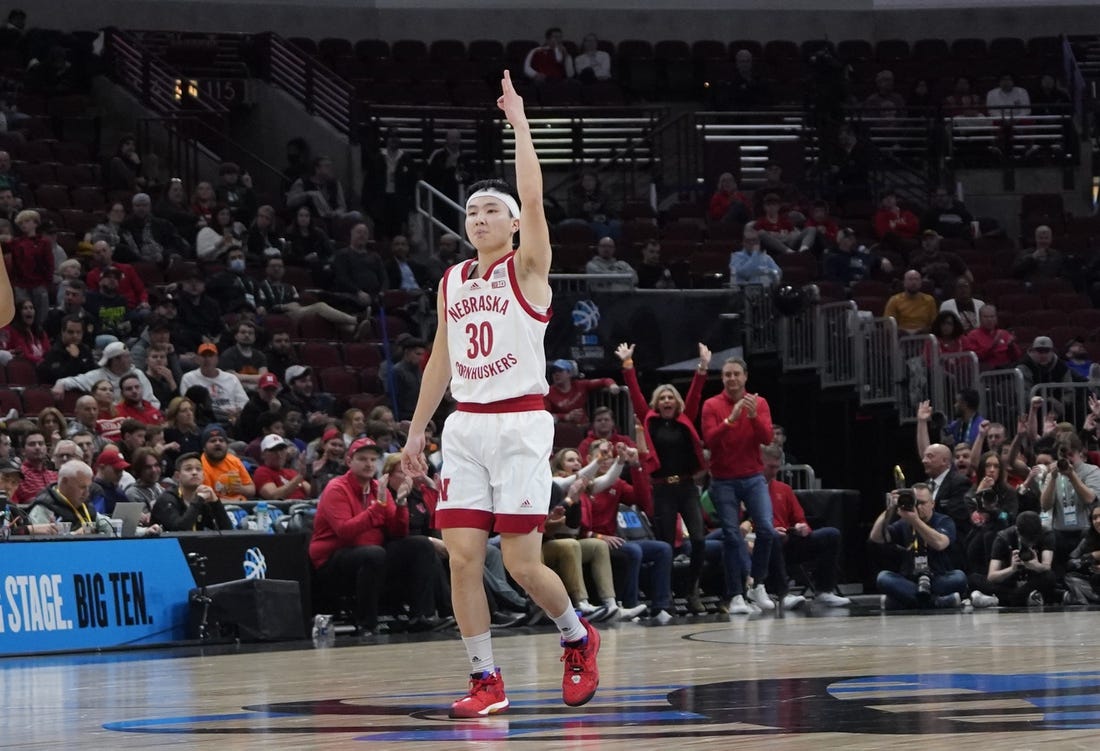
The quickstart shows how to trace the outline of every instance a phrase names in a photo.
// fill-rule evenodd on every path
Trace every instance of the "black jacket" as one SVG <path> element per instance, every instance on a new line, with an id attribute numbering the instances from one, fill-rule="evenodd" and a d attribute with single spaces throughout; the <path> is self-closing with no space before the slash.
<path id="1" fill-rule="evenodd" d="M 212 530 L 228 530 L 233 528 L 224 506 L 221 502 L 206 503 L 198 500 L 188 503 L 181 498 L 177 489 L 160 494 L 153 507 L 152 515 L 154 522 L 160 524 L 165 531 L 188 531 L 205 529 Z"/>

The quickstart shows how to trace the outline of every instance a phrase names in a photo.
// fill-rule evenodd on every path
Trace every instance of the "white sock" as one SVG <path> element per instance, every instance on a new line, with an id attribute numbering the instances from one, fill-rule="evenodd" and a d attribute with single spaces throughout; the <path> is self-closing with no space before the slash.
<path id="1" fill-rule="evenodd" d="M 573 608 L 570 605 L 565 612 L 555 617 L 551 615 L 551 619 L 558 628 L 564 641 L 569 642 L 579 641 L 587 637 L 587 632 Z"/>
<path id="2" fill-rule="evenodd" d="M 608 608 L 609 611 L 617 607 L 617 603 L 615 597 L 608 597 L 603 600 L 603 605 Z"/>
<path id="3" fill-rule="evenodd" d="M 471 637 L 463 637 L 462 640 L 466 649 L 471 666 L 471 674 L 493 673 L 495 669 L 491 643 L 491 632 L 487 632 Z"/>

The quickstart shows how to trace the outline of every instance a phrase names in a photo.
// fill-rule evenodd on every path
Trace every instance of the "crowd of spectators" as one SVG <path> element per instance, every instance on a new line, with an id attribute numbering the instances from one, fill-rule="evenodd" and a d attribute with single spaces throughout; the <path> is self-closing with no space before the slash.
<path id="1" fill-rule="evenodd" d="M 255 524 L 239 504 L 318 500 L 309 555 L 321 579 L 338 586 L 368 561 L 390 577 L 355 577 L 355 621 L 366 630 L 379 629 L 379 602 L 403 603 L 411 630 L 448 624 L 447 560 L 430 518 L 439 495 L 432 476 L 413 481 L 395 463 L 416 399 L 434 320 L 434 292 L 446 268 L 464 257 L 462 241 L 447 234 L 431 256 L 409 240 L 413 184 L 423 174 L 457 202 L 478 168 L 455 130 L 422 161 L 389 129 L 377 151 L 365 153 L 361 204 L 348 196 L 328 156 L 313 156 L 300 138 L 288 144 L 283 196 L 258 195 L 246 170 L 226 161 L 211 182 L 161 181 L 156 159 L 138 154 L 133 136 L 124 136 L 103 169 L 104 188 L 133 194 L 110 207 L 69 258 L 38 211 L 18 205 L 18 168 L 0 151 L 0 209 L 16 307 L 14 321 L 0 333 L 4 361 L 28 361 L 59 406 L 7 417 L 0 452 L 0 490 L 17 534 L 112 533 L 111 516 L 119 501 L 145 504 L 139 535 Z M 668 383 L 643 397 L 629 348 L 622 348 L 623 387 L 611 379 L 583 380 L 569 361 L 550 365 L 547 410 L 587 435 L 553 458 L 557 501 L 551 513 L 545 550 L 578 608 L 592 619 L 647 617 L 667 624 L 676 593 L 702 614 L 702 594 L 717 595 L 721 612 L 745 614 L 804 602 L 788 592 L 788 569 L 812 560 L 819 602 L 832 607 L 849 604 L 835 592 L 839 531 L 810 528 L 779 468 L 791 459 L 774 435 L 766 403 L 746 391 L 747 365 L 738 359 L 723 363 L 723 392 L 703 406 L 700 396 L 710 354 L 701 346 L 701 367 L 686 398 Z M 930 409 L 917 415 L 928 482 L 891 496 L 870 537 L 898 570 L 878 577 L 891 606 L 988 606 L 1081 597 L 1098 582 L 1100 515 L 1093 516 L 1100 471 L 1085 460 L 1100 423 L 1100 401 L 1084 426 L 1037 426 L 1034 414 L 1022 418 L 1012 445 L 977 413 L 974 395 L 963 392 L 943 436 L 927 437 Z M 888 190 L 870 223 L 876 245 L 867 249 L 821 197 L 809 197 L 771 161 L 762 182 L 749 192 L 727 171 L 703 211 L 710 223 L 742 225 L 740 245 L 729 249 L 729 284 L 781 285 L 787 255 L 816 256 L 827 280 L 850 294 L 862 280 L 901 277 L 901 290 L 882 303 L 902 334 L 934 333 L 942 352 L 973 351 L 984 370 L 1018 366 L 1029 383 L 1082 379 L 1091 365 L 1084 340 L 1071 340 L 1061 361 L 1049 336 L 1037 336 L 1025 350 L 999 322 L 995 306 L 973 298 L 973 276 L 960 256 L 942 248 L 942 240 L 973 237 L 975 220 L 962 202 L 940 187 L 920 218 Z M 319 369 L 295 351 L 290 333 L 271 323 L 323 319 L 344 342 L 370 341 L 383 298 L 404 334 L 379 375 L 386 392 L 370 406 L 322 389 Z M 597 172 L 585 172 L 570 190 L 563 227 L 583 226 L 594 235 L 594 253 L 584 266 L 595 292 L 676 286 L 656 238 L 646 240 L 636 263 L 618 257 L 624 222 Z M 575 56 L 567 52 L 558 28 L 524 60 L 524 71 L 535 85 L 574 77 L 590 83 L 611 78 L 611 59 L 591 33 Z M 961 78 L 943 105 L 966 115 L 1021 115 L 1063 101 L 1053 76 L 1032 97 L 1007 74 L 982 102 Z M 1053 279 L 1078 281 L 1046 225 L 1010 269 L 1025 285 Z M 748 50 L 741 50 L 729 96 L 739 107 L 767 103 L 769 88 Z M 485 574 L 499 624 L 515 623 L 530 602 L 489 560 Z M 882 70 L 865 105 L 887 120 L 918 103 L 895 92 L 891 71 Z M 591 391 L 630 394 L 639 425 L 615 425 L 611 411 L 586 413 Z M 836 184 L 852 190 L 867 174 L 851 127 L 838 139 L 850 158 Z M 652 533 L 631 537 L 618 521 L 621 504 L 654 520 Z M 744 501 L 754 544 L 747 545 L 737 500 Z M 438 470 L 438 445 L 429 445 L 429 465 Z M 46 61 L 64 76 L 64 59 Z M 927 82 L 914 96 L 929 102 Z M 584 568 L 596 588 L 589 598 Z M 707 541 L 720 540 L 715 560 Z"/>

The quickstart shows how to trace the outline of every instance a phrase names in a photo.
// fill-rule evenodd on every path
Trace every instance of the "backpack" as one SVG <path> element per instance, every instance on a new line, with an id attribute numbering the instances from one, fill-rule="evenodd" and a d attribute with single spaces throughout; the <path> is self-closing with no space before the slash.
<path id="1" fill-rule="evenodd" d="M 655 538 L 651 524 L 645 513 L 636 507 L 620 504 L 617 517 L 617 535 L 626 540 L 651 540 Z"/>

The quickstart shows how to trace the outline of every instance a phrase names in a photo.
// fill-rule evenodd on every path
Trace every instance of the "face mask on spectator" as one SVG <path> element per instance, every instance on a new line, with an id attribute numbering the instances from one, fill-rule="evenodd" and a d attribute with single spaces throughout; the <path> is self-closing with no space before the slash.
<path id="1" fill-rule="evenodd" d="M 245 270 L 245 260 L 243 259 L 236 258 L 228 260 L 228 266 L 229 270 L 236 272 L 240 272 Z"/>

